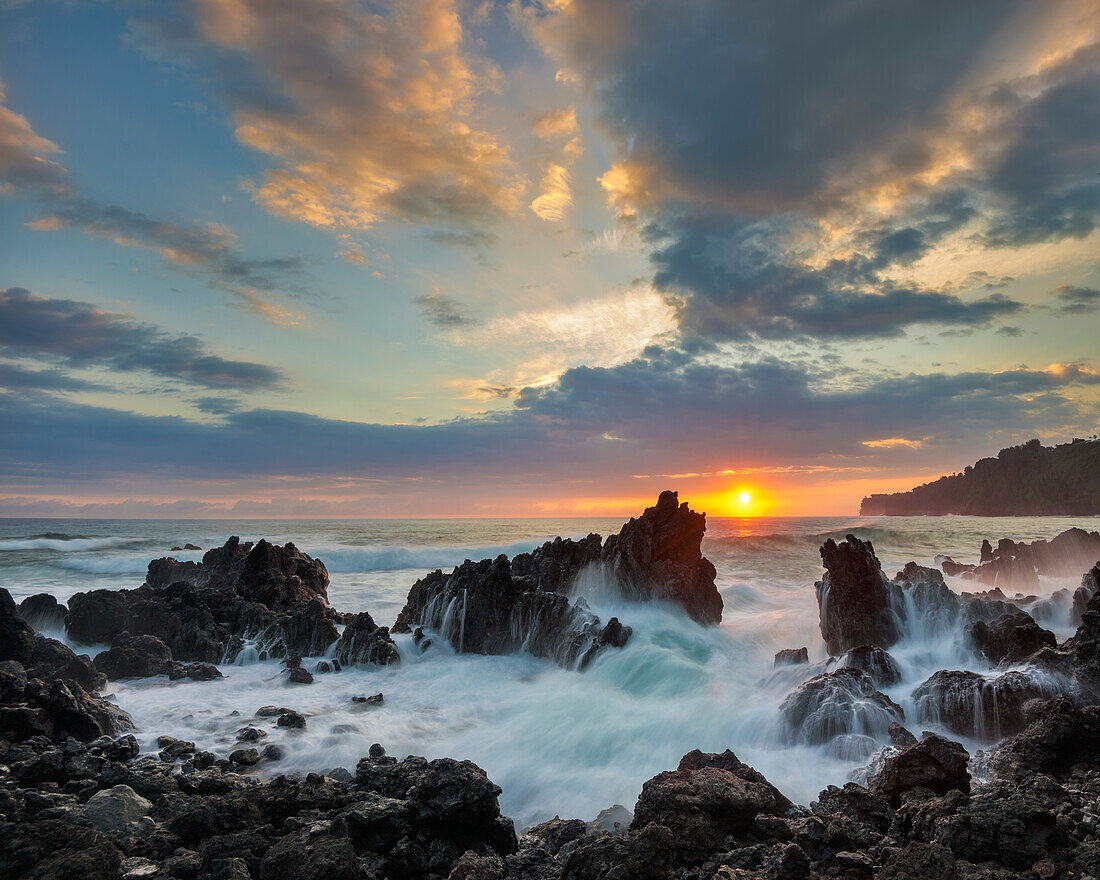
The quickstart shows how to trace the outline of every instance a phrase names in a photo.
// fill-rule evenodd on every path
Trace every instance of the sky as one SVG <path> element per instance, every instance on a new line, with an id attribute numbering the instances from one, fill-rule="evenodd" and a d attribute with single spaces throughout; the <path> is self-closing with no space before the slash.
<path id="1" fill-rule="evenodd" d="M 544 0 L 212 0 L 0 2 L 0 516 L 332 517 L 632 515 L 668 487 L 714 515 L 854 515 L 864 494 L 906 489 L 1032 437 L 1055 443 L 1100 431 L 1100 0 L 840 0 Z"/>

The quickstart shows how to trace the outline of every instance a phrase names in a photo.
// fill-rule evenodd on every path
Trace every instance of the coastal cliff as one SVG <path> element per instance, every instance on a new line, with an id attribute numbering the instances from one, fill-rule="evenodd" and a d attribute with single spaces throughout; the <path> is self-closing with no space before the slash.
<path id="1" fill-rule="evenodd" d="M 869 495 L 862 500 L 860 514 L 864 516 L 978 515 L 987 516 L 1100 515 L 1100 441 L 1080 439 L 1054 447 L 1044 447 L 1034 438 L 1023 445 L 1002 449 L 996 458 L 983 459 L 963 471 L 901 493 Z"/>

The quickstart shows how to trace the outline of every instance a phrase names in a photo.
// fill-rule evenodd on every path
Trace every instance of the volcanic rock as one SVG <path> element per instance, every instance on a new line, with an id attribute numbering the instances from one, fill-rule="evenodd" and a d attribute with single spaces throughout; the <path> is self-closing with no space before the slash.
<path id="1" fill-rule="evenodd" d="M 990 623 L 980 620 L 973 623 L 967 630 L 967 638 L 974 650 L 994 665 L 1019 663 L 1044 647 L 1055 648 L 1057 643 L 1054 633 L 1040 627 L 1030 615 L 1020 610 L 1013 610 L 1000 616 Z"/>
<path id="2" fill-rule="evenodd" d="M 91 797 L 85 805 L 85 810 L 92 825 L 99 831 L 123 831 L 129 823 L 149 814 L 153 804 L 126 785 L 118 785 L 108 789 L 100 791 Z"/>
<path id="3" fill-rule="evenodd" d="M 1002 777 L 1012 778 L 1039 772 L 1063 778 L 1078 768 L 1091 769 L 1100 765 L 1100 706 L 1079 706 L 1066 695 L 1058 695 L 1048 700 L 1030 705 L 1026 713 L 1027 727 L 1016 735 L 999 744 L 990 754 L 990 766 Z"/>
<path id="4" fill-rule="evenodd" d="M 60 603 L 51 595 L 42 593 L 30 596 L 19 603 L 18 612 L 21 617 L 37 631 L 63 629 L 67 610 L 64 605 Z"/>
<path id="5" fill-rule="evenodd" d="M 385 665 L 400 661 L 400 654 L 386 627 L 378 627 L 368 612 L 360 612 L 347 624 L 336 645 L 334 656 L 339 663 L 344 665 L 362 663 L 370 663 Z"/>
<path id="6" fill-rule="evenodd" d="M 410 632 L 419 627 L 433 628 L 459 652 L 501 654 L 523 649 L 535 655 L 552 658 L 565 667 L 583 667 L 604 648 L 624 645 L 631 631 L 613 619 L 604 627 L 583 601 L 571 602 L 568 595 L 580 581 L 612 585 L 623 597 L 638 601 L 661 600 L 679 604 L 700 623 L 720 622 L 722 602 L 714 584 L 715 570 L 700 550 L 706 515 L 693 512 L 672 491 L 662 492 L 657 503 L 604 542 L 595 533 L 579 541 L 558 538 L 526 554 L 476 562 L 467 560 L 447 575 L 438 570 L 415 583 L 393 628 L 395 632 Z"/>
<path id="7" fill-rule="evenodd" d="M 173 663 L 172 653 L 168 646 L 156 636 L 148 635 L 133 636 L 127 632 L 122 632 L 116 638 L 111 648 L 97 655 L 93 661 L 97 669 L 113 680 L 167 674 Z"/>
<path id="8" fill-rule="evenodd" d="M 785 649 L 781 650 L 775 654 L 774 663 L 775 667 L 790 665 L 800 665 L 808 663 L 808 649 L 805 647 L 795 649 Z"/>
<path id="9" fill-rule="evenodd" d="M 244 639 L 255 639 L 268 656 L 323 653 L 337 638 L 335 623 L 340 616 L 327 605 L 328 574 L 323 564 L 300 552 L 292 543 L 279 547 L 262 540 L 253 545 L 232 538 L 222 547 L 208 551 L 200 564 L 167 558 L 151 561 L 144 586 L 135 590 L 78 592 L 70 601 L 66 625 L 70 637 L 83 644 L 114 643 L 124 631 L 136 636 L 153 635 L 166 644 L 175 660 L 217 663 L 233 659 L 243 647 Z"/>
<path id="10" fill-rule="evenodd" d="M 682 758 L 678 770 L 659 774 L 644 784 L 634 814 L 631 831 L 639 831 L 649 826 L 662 826 L 672 831 L 674 856 L 677 864 L 691 864 L 724 846 L 729 838 L 737 839 L 749 833 L 758 814 L 780 815 L 791 806 L 760 774 L 738 760 L 729 750 L 720 755 L 692 752 Z"/>
<path id="11" fill-rule="evenodd" d="M 869 779 L 869 791 L 896 807 L 906 792 L 919 787 L 941 795 L 953 789 L 970 794 L 970 775 L 967 768 L 969 755 L 961 745 L 930 733 L 925 733 L 919 742 L 886 759 L 882 769 Z"/>
<path id="12" fill-rule="evenodd" d="M 837 656 L 851 648 L 873 643 L 887 649 L 901 637 L 891 600 L 891 584 L 882 571 L 871 542 L 863 541 L 850 534 L 839 544 L 830 538 L 819 550 L 827 573 L 816 585 L 821 631 L 830 654 Z"/>
<path id="13" fill-rule="evenodd" d="M 900 668 L 892 656 L 881 648 L 874 645 L 862 645 L 849 650 L 839 660 L 836 665 L 837 669 L 853 668 L 862 670 L 870 676 L 876 687 L 888 687 L 898 683 L 903 679 Z"/>
<path id="14" fill-rule="evenodd" d="M 957 734 L 992 741 L 1018 732 L 1025 724 L 1024 708 L 1028 701 L 1053 695 L 1059 691 L 1058 683 L 1048 674 L 1030 668 L 1025 670 L 1007 672 L 992 678 L 970 671 L 941 671 L 934 674 L 914 690 L 912 695 L 916 708 L 917 722 L 938 723 Z"/>
<path id="15" fill-rule="evenodd" d="M 701 541 L 706 529 L 706 514 L 691 511 L 686 502 L 679 503 L 677 492 L 663 491 L 654 507 L 647 508 L 641 516 L 626 523 L 617 535 L 608 538 L 601 552 L 601 559 L 617 580 L 625 598 L 646 601 L 657 599 L 681 604 L 695 620 L 705 624 L 719 624 L 722 614 L 722 601 L 715 586 L 716 570 L 701 552 Z"/>
<path id="16" fill-rule="evenodd" d="M 789 741 L 813 744 L 825 743 L 839 736 L 855 735 L 883 738 L 892 723 L 904 721 L 904 713 L 901 707 L 876 689 L 874 679 L 868 673 L 856 668 L 846 668 L 813 677 L 801 685 L 784 700 L 780 707 L 780 714 L 785 724 L 785 732 Z"/>
<path id="17" fill-rule="evenodd" d="M 542 591 L 524 576 L 516 577 L 507 557 L 501 554 L 496 560 L 466 561 L 447 576 L 437 570 L 414 584 L 401 615 L 402 621 L 412 621 L 435 630 L 459 652 L 486 654 L 510 654 L 522 649 L 536 656 L 551 658 L 569 668 L 586 665 L 595 655 L 608 646 L 624 644 L 629 632 L 615 621 L 605 627 L 581 600 L 573 604 L 564 594 Z"/>

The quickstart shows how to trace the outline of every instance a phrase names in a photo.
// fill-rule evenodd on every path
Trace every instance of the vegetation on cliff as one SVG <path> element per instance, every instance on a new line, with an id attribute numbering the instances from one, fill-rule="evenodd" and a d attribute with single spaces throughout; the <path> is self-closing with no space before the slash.
<path id="1" fill-rule="evenodd" d="M 984 458 L 963 471 L 917 487 L 904 493 L 870 495 L 862 500 L 860 515 L 981 515 L 985 516 L 1100 515 L 1100 441 L 1094 439 L 1075 439 L 1069 443 L 1046 448 L 1035 438 L 1020 446 L 1002 449 L 996 458 Z"/>

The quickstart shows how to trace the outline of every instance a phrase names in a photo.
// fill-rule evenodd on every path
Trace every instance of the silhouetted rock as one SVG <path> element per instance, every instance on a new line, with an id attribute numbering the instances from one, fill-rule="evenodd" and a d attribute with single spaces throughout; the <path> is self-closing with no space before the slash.
<path id="1" fill-rule="evenodd" d="M 882 571 L 871 543 L 849 534 L 841 544 L 829 538 L 819 550 L 827 573 L 816 585 L 821 631 L 830 654 L 839 655 L 851 648 L 866 644 L 873 644 L 888 648 L 899 639 L 900 633 L 890 599 L 890 583 Z"/>
<path id="2" fill-rule="evenodd" d="M 1003 663 L 1019 663 L 1044 647 L 1055 648 L 1057 643 L 1054 633 L 1042 628 L 1025 611 L 1016 610 L 1003 614 L 990 623 L 978 620 L 967 629 L 967 637 L 974 650 L 995 665 Z"/>
<path id="3" fill-rule="evenodd" d="M 970 756 L 961 745 L 930 733 L 925 733 L 920 741 L 897 754 L 887 758 L 881 770 L 869 779 L 869 789 L 871 793 L 883 799 L 896 807 L 901 801 L 905 793 L 916 788 L 924 788 L 936 794 L 942 795 L 953 789 L 968 794 L 970 790 L 970 776 L 967 766 Z"/>
<path id="4" fill-rule="evenodd" d="M 697 621 L 707 624 L 719 623 L 722 615 L 722 601 L 715 586 L 716 570 L 701 552 L 701 541 L 706 529 L 706 514 L 691 512 L 686 501 L 679 504 L 677 492 L 663 491 L 654 507 L 647 508 L 641 516 L 626 523 L 617 535 L 608 538 L 601 553 L 602 562 L 609 566 L 626 598 L 645 601 L 657 599 L 680 604 Z"/>
<path id="5" fill-rule="evenodd" d="M 839 736 L 854 735 L 882 738 L 886 735 L 892 723 L 904 721 L 904 713 L 901 707 L 876 689 L 874 680 L 868 673 L 856 668 L 847 668 L 813 677 L 801 685 L 784 700 L 780 707 L 780 714 L 785 724 L 785 732 L 789 741 L 813 744 L 825 743 Z"/>
<path id="6" fill-rule="evenodd" d="M 419 580 L 411 589 L 400 618 L 435 630 L 459 652 L 486 654 L 510 654 L 522 649 L 536 656 L 551 658 L 565 667 L 582 666 L 607 645 L 624 644 L 629 631 L 617 623 L 608 625 L 608 637 L 604 636 L 605 628 L 582 600 L 574 603 L 561 593 L 544 592 L 525 577 L 515 575 L 507 557 L 502 555 L 493 560 L 466 561 L 449 575 L 436 571 Z"/>
<path id="7" fill-rule="evenodd" d="M 43 593 L 30 596 L 19 603 L 18 612 L 21 617 L 37 631 L 50 630 L 59 630 L 63 628 L 67 609 L 51 595 Z"/>

